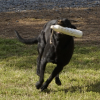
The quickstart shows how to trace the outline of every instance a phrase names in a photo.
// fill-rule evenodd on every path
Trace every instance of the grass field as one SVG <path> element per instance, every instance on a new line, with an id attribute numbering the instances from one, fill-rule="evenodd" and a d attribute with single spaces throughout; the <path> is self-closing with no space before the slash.
<path id="1" fill-rule="evenodd" d="M 38 76 L 36 74 L 36 59 L 38 55 L 37 54 L 37 45 L 30 45 L 28 46 L 21 43 L 15 39 L 0 39 L 0 100 L 48 100 L 100 100 L 100 45 L 96 44 L 97 43 L 92 42 L 88 44 L 87 45 L 80 42 L 76 42 L 75 45 L 75 51 L 70 63 L 67 65 L 61 73 L 60 76 L 62 82 L 62 86 L 57 86 L 54 81 L 54 79 L 49 85 L 48 89 L 43 92 L 41 92 L 35 88 L 35 84 L 38 80 Z M 49 63 L 46 68 L 45 76 L 45 80 L 48 78 L 51 72 L 56 65 Z"/>

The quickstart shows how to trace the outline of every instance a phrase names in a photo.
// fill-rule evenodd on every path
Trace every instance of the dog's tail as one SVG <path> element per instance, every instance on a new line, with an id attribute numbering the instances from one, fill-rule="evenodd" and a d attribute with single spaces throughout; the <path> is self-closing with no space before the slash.
<path id="1" fill-rule="evenodd" d="M 37 37 L 35 38 L 29 39 L 25 39 L 21 37 L 17 31 L 15 31 L 16 34 L 18 39 L 19 39 L 20 42 L 27 44 L 37 44 L 38 42 L 38 38 Z"/>

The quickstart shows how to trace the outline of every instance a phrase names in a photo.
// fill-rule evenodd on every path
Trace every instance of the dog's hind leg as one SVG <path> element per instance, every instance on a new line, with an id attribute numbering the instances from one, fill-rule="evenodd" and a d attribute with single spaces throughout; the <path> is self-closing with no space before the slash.
<path id="1" fill-rule="evenodd" d="M 55 67 L 55 68 L 50 76 L 47 80 L 43 85 L 41 88 L 41 91 L 45 90 L 48 86 L 51 81 L 52 81 L 55 76 L 56 76 L 62 71 L 63 67 L 64 66 L 59 66 Z"/>
<path id="2" fill-rule="evenodd" d="M 41 88 L 42 85 L 44 81 L 44 74 L 45 68 L 47 63 L 45 59 L 42 58 L 41 60 L 40 67 L 40 73 L 39 80 L 36 84 L 36 88 L 38 89 Z"/>
<path id="3" fill-rule="evenodd" d="M 59 74 L 57 74 L 55 78 L 55 82 L 57 85 L 61 85 L 61 80 L 60 82 Z"/>
<path id="4" fill-rule="evenodd" d="M 42 32 L 39 37 L 38 40 L 39 40 L 38 43 L 38 53 L 39 55 L 37 59 L 37 75 L 40 76 L 40 67 L 41 59 L 45 46 L 45 45 L 44 32 Z"/>
<path id="5" fill-rule="evenodd" d="M 39 50 L 38 54 L 39 52 L 39 55 L 37 59 L 37 75 L 40 76 L 40 66 L 42 54 L 44 49 L 41 48 L 41 50 Z"/>

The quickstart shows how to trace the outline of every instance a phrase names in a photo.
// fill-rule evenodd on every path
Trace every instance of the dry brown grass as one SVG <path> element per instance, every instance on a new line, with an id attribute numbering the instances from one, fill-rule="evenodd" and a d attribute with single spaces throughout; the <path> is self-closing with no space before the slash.
<path id="1" fill-rule="evenodd" d="M 83 31 L 84 32 L 84 36 L 82 38 L 78 39 L 77 38 L 74 40 L 81 41 L 98 41 L 99 43 L 100 37 L 100 19 L 100 7 L 94 7 L 92 8 L 78 8 L 64 9 L 60 9 L 59 12 L 54 10 L 50 11 L 45 10 L 36 12 L 36 11 L 19 12 L 0 13 L 0 37 L 5 38 L 15 38 L 14 30 L 16 30 L 20 32 L 23 36 L 28 38 L 33 37 L 39 34 L 40 33 L 43 26 L 46 22 L 52 19 L 55 19 L 59 17 L 62 17 L 70 19 L 73 24 L 76 25 L 77 29 L 79 29 Z"/>

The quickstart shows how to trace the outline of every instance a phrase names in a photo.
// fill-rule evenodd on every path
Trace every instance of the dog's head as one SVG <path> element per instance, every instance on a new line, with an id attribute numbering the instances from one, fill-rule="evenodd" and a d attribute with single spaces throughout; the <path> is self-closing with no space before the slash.
<path id="1" fill-rule="evenodd" d="M 76 29 L 77 28 L 73 25 L 71 23 L 68 19 L 64 18 L 63 19 L 59 19 L 57 20 L 57 24 L 62 26 L 65 27 Z"/>

